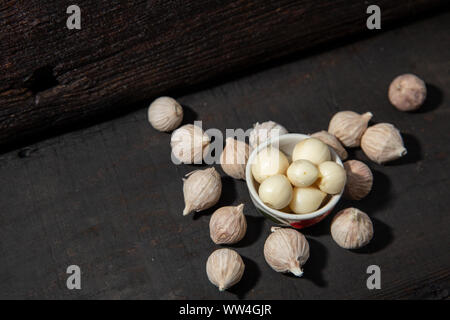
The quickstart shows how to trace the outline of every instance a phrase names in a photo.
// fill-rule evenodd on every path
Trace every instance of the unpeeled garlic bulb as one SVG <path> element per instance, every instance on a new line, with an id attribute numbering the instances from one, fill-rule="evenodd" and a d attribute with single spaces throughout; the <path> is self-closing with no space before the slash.
<path id="1" fill-rule="evenodd" d="M 366 155 L 373 161 L 380 164 L 397 159 L 407 154 L 407 150 L 404 146 L 402 138 L 398 129 L 395 128 L 392 124 L 386 123 L 380 123 L 368 128 L 364 134 L 361 141 L 361 147 Z"/>
<path id="2" fill-rule="evenodd" d="M 196 164 L 201 163 L 204 155 L 210 142 L 209 136 L 199 127 L 191 124 L 187 124 L 179 128 L 173 132 L 171 138 L 171 142 L 172 152 L 173 156 L 181 162 L 186 164 L 190 164 L 194 163 Z"/>
<path id="3" fill-rule="evenodd" d="M 360 146 L 361 138 L 365 130 L 367 129 L 368 123 L 372 117 L 372 113 L 368 112 L 361 115 L 355 112 L 351 111 L 343 111 L 335 114 L 332 118 L 329 124 L 328 132 L 338 138 L 343 145 L 347 147 L 356 147 Z"/>
<path id="4" fill-rule="evenodd" d="M 425 82 L 414 74 L 404 74 L 395 78 L 389 86 L 388 95 L 390 101 L 398 110 L 403 111 L 412 111 L 418 109 L 424 102 L 426 98 L 427 92 L 426 86 Z"/>
<path id="5" fill-rule="evenodd" d="M 180 125 L 183 118 L 183 109 L 179 103 L 174 99 L 170 97 L 159 97 L 150 104 L 148 111 L 148 119 L 151 125 L 157 130 L 165 132 L 174 130 Z"/>
<path id="6" fill-rule="evenodd" d="M 222 168 L 226 174 L 236 179 L 245 179 L 245 170 L 249 155 L 251 150 L 248 144 L 242 141 L 237 140 L 232 138 L 227 138 L 225 147 L 220 157 L 220 161 Z"/>
<path id="7" fill-rule="evenodd" d="M 293 150 L 292 159 L 293 161 L 300 160 L 308 160 L 314 164 L 317 165 L 325 161 L 329 161 L 331 158 L 331 154 L 328 145 L 318 139 L 314 138 L 307 138 L 297 143 Z"/>
<path id="8" fill-rule="evenodd" d="M 258 122 L 254 124 L 254 127 L 250 133 L 249 138 L 249 143 L 252 148 L 256 148 L 260 144 L 264 142 L 270 138 L 273 138 L 288 133 L 288 131 L 281 125 L 275 122 L 271 121 L 267 121 L 260 124 Z"/>
<path id="9" fill-rule="evenodd" d="M 222 187 L 221 177 L 214 167 L 203 170 L 196 170 L 186 175 L 187 179 L 183 179 L 184 183 L 183 188 L 185 207 L 183 211 L 183 215 L 187 215 L 194 211 L 198 212 L 209 208 L 215 205 L 218 201 L 221 195 Z"/>
<path id="10" fill-rule="evenodd" d="M 271 176 L 278 174 L 284 174 L 289 166 L 289 162 L 287 158 L 279 149 L 272 147 L 268 147 L 260 151 L 256 156 L 251 166 L 252 174 L 254 178 L 258 183 L 262 183 L 266 179 Z"/>
<path id="11" fill-rule="evenodd" d="M 243 275 L 245 267 L 244 263 L 240 255 L 235 251 L 227 248 L 223 248 L 214 251 L 209 257 L 206 264 L 206 270 L 209 281 L 218 287 L 220 291 L 224 291 L 234 285 L 240 281 Z"/>
<path id="12" fill-rule="evenodd" d="M 319 172 L 319 178 L 317 184 L 320 190 L 327 193 L 332 195 L 340 193 L 344 188 L 346 181 L 346 172 L 344 168 L 340 165 L 335 162 L 331 161 L 327 161 L 322 163 L 318 166 Z"/>
<path id="13" fill-rule="evenodd" d="M 336 137 L 328 132 L 324 130 L 322 130 L 311 135 L 312 138 L 316 138 L 327 144 L 328 146 L 332 147 L 335 152 L 337 153 L 341 160 L 345 160 L 348 156 L 348 153 Z"/>
<path id="14" fill-rule="evenodd" d="M 326 193 L 314 187 L 301 187 L 299 188 L 294 188 L 292 199 L 289 206 L 292 211 L 297 214 L 304 214 L 313 212 L 317 210 L 321 205 L 327 195 Z"/>
<path id="15" fill-rule="evenodd" d="M 287 176 L 292 185 L 296 187 L 306 187 L 311 185 L 317 180 L 319 172 L 317 168 L 313 163 L 308 160 L 296 160 L 290 164 L 287 170 Z"/>
<path id="16" fill-rule="evenodd" d="M 369 243 L 373 236 L 373 225 L 371 220 L 367 214 L 355 208 L 348 208 L 338 212 L 332 221 L 331 228 L 331 234 L 336 243 L 343 248 L 348 249 L 355 249 L 360 248 Z"/>
<path id="17" fill-rule="evenodd" d="M 237 206 L 230 206 L 222 207 L 216 210 L 211 217 L 209 225 L 210 231 L 210 236 L 213 242 L 217 244 L 233 244 L 239 242 L 245 235 L 247 228 L 246 218 L 243 213 L 244 204 L 241 204 Z"/>
<path id="18" fill-rule="evenodd" d="M 261 200 L 268 206 L 274 209 L 281 209 L 286 207 L 290 202 L 292 198 L 293 192 L 292 187 L 289 181 L 286 176 L 280 174 L 276 174 L 278 175 L 271 176 L 263 181 L 259 187 L 258 193 Z"/>
<path id="19" fill-rule="evenodd" d="M 370 169 L 367 165 L 360 161 L 356 160 L 349 160 L 344 163 L 344 167 L 346 171 L 347 176 L 347 180 L 344 193 L 345 197 L 352 200 L 360 200 L 367 196 L 372 189 L 373 181 L 373 175 Z"/>
<path id="20" fill-rule="evenodd" d="M 266 240 L 264 246 L 264 255 L 266 262 L 270 265 L 272 269 L 278 272 L 290 272 L 300 278 L 303 274 L 302 266 L 305 264 L 309 257 L 309 245 L 304 235 L 299 232 L 292 229 L 284 228 L 272 228 L 272 232 Z"/>

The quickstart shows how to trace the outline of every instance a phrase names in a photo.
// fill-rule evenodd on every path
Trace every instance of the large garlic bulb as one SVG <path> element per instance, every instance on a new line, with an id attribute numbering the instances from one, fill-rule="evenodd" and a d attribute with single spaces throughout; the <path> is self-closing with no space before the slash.
<path id="1" fill-rule="evenodd" d="M 281 125 L 275 122 L 271 121 L 260 123 L 254 123 L 254 127 L 250 133 L 249 140 L 251 148 L 256 148 L 260 144 L 264 142 L 270 138 L 273 138 L 288 133 L 288 131 Z"/>
<path id="2" fill-rule="evenodd" d="M 243 275 L 245 267 L 244 263 L 240 255 L 236 251 L 226 248 L 222 248 L 224 249 L 219 249 L 213 252 L 209 257 L 206 264 L 206 270 L 209 281 L 218 287 L 220 291 L 223 291 L 234 285 L 240 281 Z"/>
<path id="3" fill-rule="evenodd" d="M 368 123 L 372 117 L 372 113 L 368 112 L 361 115 L 355 112 L 351 111 L 343 111 L 335 114 L 332 118 L 329 124 L 328 132 L 337 137 L 344 146 L 349 147 L 356 147 L 360 146 L 361 138 L 368 125 Z"/>
<path id="4" fill-rule="evenodd" d="M 209 147 L 210 140 L 209 136 L 199 127 L 191 124 L 187 124 L 179 128 L 172 133 L 171 140 L 172 153 L 175 158 L 181 162 L 186 164 L 190 164 L 194 163 L 197 164 L 202 163 L 203 157 L 206 152 L 208 145 Z"/>
<path id="5" fill-rule="evenodd" d="M 373 226 L 371 220 L 367 214 L 355 208 L 348 208 L 338 212 L 332 221 L 331 228 L 331 234 L 336 243 L 343 248 L 348 249 L 356 249 L 364 246 L 369 243 L 373 236 Z"/>
<path id="6" fill-rule="evenodd" d="M 352 200 L 360 200 L 367 196 L 372 189 L 373 181 L 373 175 L 370 169 L 367 165 L 360 161 L 356 160 L 349 160 L 344 163 L 344 167 L 346 171 L 347 179 L 344 194 L 345 197 Z"/>
<path id="7" fill-rule="evenodd" d="M 153 101 L 149 107 L 148 112 L 148 119 L 151 125 L 156 129 L 164 132 L 171 131 L 175 129 L 180 125 L 183 118 L 183 109 L 179 103 L 175 99 L 168 97 L 160 97 Z"/>
<path id="8" fill-rule="evenodd" d="M 251 151 L 249 145 L 242 141 L 237 140 L 232 138 L 227 138 L 225 147 L 220 157 L 220 161 L 222 168 L 226 174 L 236 179 L 241 179 L 245 180 L 245 170 L 249 155 Z"/>
<path id="9" fill-rule="evenodd" d="M 246 218 L 243 213 L 244 204 L 241 204 L 237 206 L 228 206 L 222 207 L 216 210 L 211 217 L 209 225 L 210 231 L 210 236 L 214 243 L 219 244 L 233 244 L 239 242 L 245 235 L 247 228 Z"/>
<path id="10" fill-rule="evenodd" d="M 337 153 L 341 160 L 344 160 L 348 157 L 348 153 L 339 141 L 335 136 L 326 131 L 322 130 L 311 135 L 312 138 L 315 138 L 320 140 L 328 145 L 333 148 L 333 150 Z"/>

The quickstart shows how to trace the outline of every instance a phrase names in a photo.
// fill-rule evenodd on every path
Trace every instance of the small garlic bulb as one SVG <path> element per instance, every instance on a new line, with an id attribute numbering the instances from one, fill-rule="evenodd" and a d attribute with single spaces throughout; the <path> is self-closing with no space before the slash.
<path id="1" fill-rule="evenodd" d="M 355 112 L 351 111 L 343 111 L 335 114 L 332 118 L 329 124 L 328 132 L 338 138 L 343 145 L 347 147 L 359 147 L 360 145 L 361 138 L 365 130 L 367 129 L 368 123 L 372 117 L 372 113 L 368 112 L 361 115 Z"/>
<path id="2" fill-rule="evenodd" d="M 325 161 L 329 161 L 331 158 L 331 154 L 328 145 L 318 139 L 314 138 L 308 138 L 303 140 L 296 144 L 293 151 L 292 158 L 293 161 L 300 160 L 308 160 L 314 164 L 317 165 Z"/>
<path id="3" fill-rule="evenodd" d="M 289 166 L 289 162 L 287 158 L 279 149 L 273 147 L 269 147 L 260 151 L 256 156 L 251 166 L 252 174 L 254 178 L 258 183 L 262 183 L 265 179 L 271 176 L 278 174 L 284 174 Z"/>
<path id="4" fill-rule="evenodd" d="M 243 213 L 244 204 L 241 204 L 235 207 L 231 206 L 221 207 L 215 211 L 211 217 L 209 225 L 210 231 L 210 236 L 213 242 L 217 244 L 233 244 L 238 242 L 244 238 L 247 228 L 246 218 Z"/>
<path id="5" fill-rule="evenodd" d="M 344 193 L 345 197 L 352 200 L 360 200 L 367 196 L 372 189 L 373 181 L 373 175 L 370 169 L 367 165 L 360 161 L 356 160 L 349 160 L 344 163 L 344 167 L 346 171 L 347 176 L 347 180 Z"/>
<path id="6" fill-rule="evenodd" d="M 331 195 L 340 193 L 344 189 L 346 182 L 346 172 L 344 168 L 340 165 L 335 162 L 331 161 L 327 161 L 322 163 L 318 166 L 319 171 L 319 175 L 318 184 L 319 189 L 326 193 Z"/>
<path id="7" fill-rule="evenodd" d="M 322 130 L 311 135 L 312 138 L 316 138 L 320 140 L 328 145 L 333 148 L 333 150 L 337 153 L 341 160 L 345 160 L 348 156 L 348 153 L 336 137 L 328 132 L 324 130 Z"/>
<path id="8" fill-rule="evenodd" d="M 187 174 L 188 179 L 183 179 L 184 183 L 183 188 L 185 207 L 183 211 L 183 215 L 187 215 L 193 211 L 198 212 L 209 208 L 215 205 L 218 201 L 221 195 L 222 187 L 221 177 L 215 169 L 213 167 L 203 170 L 196 170 Z"/>
<path id="9" fill-rule="evenodd" d="M 402 138 L 398 129 L 395 128 L 392 124 L 386 123 L 380 123 L 368 128 L 362 137 L 361 144 L 362 149 L 367 156 L 373 161 L 380 164 L 397 159 L 407 154 L 407 150 L 404 146 Z"/>
<path id="10" fill-rule="evenodd" d="M 271 176 L 263 181 L 259 187 L 258 193 L 261 200 L 268 206 L 274 209 L 281 209 L 286 207 L 291 201 L 293 192 L 292 187 L 288 179 L 284 175 L 278 174 L 277 175 Z"/>
<path id="11" fill-rule="evenodd" d="M 424 102 L 426 98 L 427 92 L 426 86 L 425 82 L 415 75 L 413 74 L 404 74 L 395 78 L 389 86 L 388 95 L 390 101 L 398 110 L 403 111 L 412 111 L 418 109 Z"/>
<path id="12" fill-rule="evenodd" d="M 232 138 L 227 138 L 225 147 L 221 155 L 220 160 L 221 165 L 224 172 L 228 175 L 236 179 L 241 179 L 245 180 L 245 170 L 249 155 L 251 151 L 249 145 L 242 141 L 237 140 Z"/>
<path id="13" fill-rule="evenodd" d="M 317 180 L 319 172 L 316 166 L 311 162 L 307 160 L 296 160 L 290 164 L 287 170 L 287 176 L 292 185 L 296 187 L 306 187 L 311 185 Z"/>
<path id="14" fill-rule="evenodd" d="M 149 107 L 148 112 L 148 119 L 151 125 L 157 130 L 165 132 L 174 130 L 180 125 L 183 118 L 183 109 L 179 103 L 175 99 L 168 97 L 160 97 L 153 101 Z"/>
<path id="15" fill-rule="evenodd" d="M 264 142 L 270 138 L 273 138 L 288 133 L 288 131 L 281 125 L 275 122 L 271 121 L 260 123 L 255 123 L 251 132 L 250 131 L 249 139 L 250 147 L 255 148 L 260 144 Z"/>
<path id="16" fill-rule="evenodd" d="M 301 187 L 299 188 L 294 188 L 292 199 L 289 205 L 290 209 L 297 214 L 305 214 L 313 212 L 317 210 L 321 205 L 327 195 L 326 193 L 314 187 Z"/>
<path id="17" fill-rule="evenodd" d="M 338 212 L 332 221 L 331 228 L 331 235 L 335 242 L 341 247 L 347 249 L 355 249 L 360 248 L 369 243 L 373 236 L 373 226 L 371 220 L 367 214 L 355 208 L 348 208 Z"/>
<path id="18" fill-rule="evenodd" d="M 210 143 L 210 139 L 208 135 L 199 127 L 191 124 L 187 124 L 179 128 L 172 133 L 171 140 L 172 153 L 177 159 L 183 163 L 188 164 L 196 163 L 201 163 L 205 152 Z"/>
<path id="19" fill-rule="evenodd" d="M 271 268 L 277 272 L 290 272 L 300 278 L 303 274 L 302 266 L 305 264 L 309 257 L 309 245 L 304 235 L 299 232 L 292 229 L 284 228 L 272 228 L 272 232 L 266 240 L 264 246 L 264 256 L 266 261 L 271 267 Z"/>
<path id="20" fill-rule="evenodd" d="M 240 255 L 235 251 L 227 248 L 223 248 L 214 251 L 209 257 L 206 264 L 206 270 L 209 281 L 218 287 L 220 291 L 224 291 L 234 285 L 240 281 L 243 275 L 245 267 L 244 263 Z"/>

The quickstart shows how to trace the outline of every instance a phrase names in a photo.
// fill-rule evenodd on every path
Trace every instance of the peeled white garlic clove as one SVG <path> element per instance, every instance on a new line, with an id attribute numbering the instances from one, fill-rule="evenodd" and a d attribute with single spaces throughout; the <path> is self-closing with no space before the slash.
<path id="1" fill-rule="evenodd" d="M 184 182 L 183 189 L 185 203 L 185 207 L 183 211 L 183 215 L 187 215 L 193 211 L 198 212 L 209 208 L 215 205 L 221 196 L 222 186 L 221 178 L 217 171 L 213 167 L 203 170 L 196 170 L 187 174 L 188 179 L 183 179 Z"/>
<path id="2" fill-rule="evenodd" d="M 313 212 L 317 210 L 321 205 L 327 195 L 326 193 L 314 187 L 301 187 L 299 188 L 294 188 L 292 199 L 289 206 L 294 213 L 299 214 L 304 214 Z"/>
<path id="3" fill-rule="evenodd" d="M 388 95 L 390 101 L 398 110 L 403 111 L 412 111 L 418 109 L 424 102 L 426 98 L 427 92 L 426 86 L 425 82 L 415 75 L 413 74 L 404 74 L 395 78 L 389 86 Z"/>
<path id="4" fill-rule="evenodd" d="M 183 118 L 183 109 L 179 103 L 174 99 L 170 97 L 159 97 L 150 104 L 148 111 L 148 119 L 151 125 L 157 130 L 165 132 L 174 130 L 180 125 Z"/>
<path id="5" fill-rule="evenodd" d="M 338 138 L 343 145 L 347 147 L 356 147 L 360 146 L 361 137 L 366 129 L 367 129 L 368 123 L 372 117 L 372 113 L 368 112 L 361 115 L 355 112 L 351 111 L 343 111 L 335 114 L 332 118 L 329 124 L 328 132 Z"/>
<path id="6" fill-rule="evenodd" d="M 314 138 L 309 138 L 303 140 L 296 144 L 293 151 L 292 158 L 293 161 L 300 160 L 308 160 L 314 164 L 317 165 L 325 161 L 329 161 L 331 158 L 331 154 L 328 145 L 318 139 Z"/>
<path id="7" fill-rule="evenodd" d="M 252 148 L 256 148 L 260 144 L 264 142 L 270 138 L 273 138 L 288 133 L 288 131 L 281 125 L 275 122 L 271 121 L 260 123 L 254 123 L 254 127 L 250 133 L 249 138 L 249 143 Z"/>
<path id="8" fill-rule="evenodd" d="M 319 172 L 319 176 L 317 186 L 318 184 L 319 189 L 326 193 L 331 195 L 340 193 L 344 189 L 346 182 L 346 172 L 344 168 L 340 165 L 335 162 L 331 161 L 327 161 L 322 163 L 318 166 Z"/>
<path id="9" fill-rule="evenodd" d="M 284 175 L 278 174 L 277 175 L 271 176 L 263 181 L 259 187 L 258 193 L 261 200 L 268 206 L 274 209 L 281 209 L 286 207 L 291 202 L 293 192 L 292 187 L 288 179 Z"/>
<path id="10" fill-rule="evenodd" d="M 269 147 L 260 151 L 256 156 L 251 166 L 252 174 L 254 178 L 258 183 L 262 183 L 266 179 L 271 176 L 278 174 L 284 174 L 289 166 L 289 162 L 287 158 L 279 149 L 273 147 Z"/>
<path id="11" fill-rule="evenodd" d="M 187 124 L 179 128 L 172 133 L 171 140 L 172 153 L 177 159 L 183 163 L 187 164 L 196 163 L 201 163 L 205 152 L 210 143 L 210 139 L 208 135 L 199 127 L 191 124 Z"/>
<path id="12" fill-rule="evenodd" d="M 337 153 L 341 160 L 344 160 L 348 157 L 348 153 L 339 141 L 335 136 L 326 131 L 322 130 L 311 135 L 312 138 L 316 138 L 327 144 L 328 146 L 332 147 L 335 152 Z"/>
<path id="13" fill-rule="evenodd" d="M 380 123 L 368 128 L 364 134 L 361 141 L 361 146 L 365 154 L 373 161 L 380 164 L 397 159 L 407 154 L 407 150 L 404 146 L 402 138 L 398 129 L 395 128 L 392 124 L 386 123 Z"/>
<path id="14" fill-rule="evenodd" d="M 266 262 L 271 266 L 271 268 L 278 272 L 290 272 L 300 278 L 303 274 L 302 266 L 305 264 L 309 257 L 309 245 L 304 235 L 299 232 L 292 229 L 284 228 L 272 228 L 272 232 L 266 240 L 264 247 L 264 254 Z"/>
<path id="15" fill-rule="evenodd" d="M 317 168 L 313 163 L 308 160 L 296 160 L 290 164 L 287 170 L 287 176 L 292 185 L 296 187 L 306 187 L 311 185 L 317 180 L 319 172 Z"/>
<path id="16" fill-rule="evenodd" d="M 209 281 L 218 287 L 220 291 L 224 291 L 234 285 L 240 281 L 243 275 L 245 267 L 244 263 L 240 255 L 236 251 L 225 248 L 214 251 L 209 257 L 206 264 L 206 270 Z"/>
<path id="17" fill-rule="evenodd" d="M 331 233 L 332 237 L 337 244 L 343 248 L 348 249 L 355 249 L 360 248 L 369 243 L 373 236 L 373 226 L 371 220 L 367 214 L 355 208 L 349 208 L 339 211 L 332 220 L 331 229 Z"/>
<path id="18" fill-rule="evenodd" d="M 222 168 L 226 174 L 236 179 L 245 179 L 245 170 L 248 159 L 250 153 L 250 149 L 249 145 L 242 141 L 237 140 L 232 138 L 227 138 L 225 147 L 221 155 L 220 161 Z"/>
<path id="19" fill-rule="evenodd" d="M 210 236 L 213 242 L 217 244 L 233 244 L 238 242 L 244 238 L 247 228 L 246 218 L 243 213 L 244 204 L 239 204 L 241 205 L 235 207 L 231 206 L 222 207 L 216 210 L 211 217 L 209 225 L 210 231 Z"/>
<path id="20" fill-rule="evenodd" d="M 360 161 L 356 160 L 349 160 L 344 163 L 344 167 L 346 171 L 347 176 L 347 180 L 344 193 L 345 197 L 352 200 L 360 200 L 367 196 L 372 189 L 373 181 L 373 175 L 370 169 L 367 165 Z"/>

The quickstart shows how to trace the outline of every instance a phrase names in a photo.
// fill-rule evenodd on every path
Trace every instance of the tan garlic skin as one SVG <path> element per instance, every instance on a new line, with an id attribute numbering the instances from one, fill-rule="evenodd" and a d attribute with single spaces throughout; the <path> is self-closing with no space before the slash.
<path id="1" fill-rule="evenodd" d="M 361 147 L 365 154 L 373 161 L 379 164 L 395 160 L 407 154 L 407 151 L 403 144 L 403 140 L 398 129 L 391 124 L 387 123 L 381 123 L 370 127 L 365 132 L 361 141 Z"/>
<path id="2" fill-rule="evenodd" d="M 181 162 L 186 164 L 190 164 L 195 163 L 195 164 L 202 163 L 203 158 L 208 146 L 209 146 L 210 140 L 209 136 L 199 127 L 191 124 L 187 124 L 179 128 L 172 133 L 171 140 L 170 144 L 171 144 L 173 156 Z"/>
<path id="3" fill-rule="evenodd" d="M 272 232 L 266 240 L 264 247 L 264 256 L 266 261 L 274 271 L 283 273 L 290 272 L 296 276 L 301 277 L 303 274 L 302 266 L 305 264 L 309 257 L 309 244 L 304 235 L 297 231 L 287 228 L 272 228 Z"/>
<path id="4" fill-rule="evenodd" d="M 344 192 L 344 196 L 348 199 L 355 200 L 360 200 L 366 197 L 370 192 L 372 188 L 373 182 L 373 176 L 372 172 L 368 166 L 362 162 L 357 160 L 349 160 L 343 163 L 346 172 L 347 180 Z"/>
<path id="5" fill-rule="evenodd" d="M 337 153 L 341 160 L 345 160 L 348 156 L 347 152 L 343 146 L 335 136 L 324 130 L 322 130 L 311 135 L 312 138 L 315 138 L 320 140 L 329 146 L 333 148 L 333 150 Z"/>
<path id="6" fill-rule="evenodd" d="M 372 117 L 372 113 L 368 112 L 361 115 L 355 112 L 351 111 L 343 111 L 335 114 L 332 118 L 329 124 L 328 132 L 336 137 L 344 146 L 349 147 L 360 147 L 361 138 L 364 132 L 368 128 L 368 123 Z"/>
<path id="7" fill-rule="evenodd" d="M 258 145 L 264 142 L 269 139 L 288 133 L 285 127 L 273 121 L 268 121 L 261 123 L 255 123 L 251 132 L 250 131 L 249 140 L 250 146 L 253 148 L 257 148 Z"/>
<path id="8" fill-rule="evenodd" d="M 241 204 L 237 206 L 230 206 L 222 207 L 216 210 L 211 217 L 209 225 L 210 231 L 210 236 L 213 242 L 217 244 L 234 244 L 238 242 L 243 239 L 246 233 L 247 228 L 247 224 L 246 219 L 243 213 L 244 204 Z"/>
<path id="9" fill-rule="evenodd" d="M 221 177 L 214 167 L 203 170 L 196 170 L 186 175 L 187 179 L 183 179 L 184 182 L 183 189 L 185 203 L 185 207 L 183 211 L 184 216 L 194 211 L 198 212 L 209 208 L 215 205 L 221 197 L 222 186 Z"/>
<path id="10" fill-rule="evenodd" d="M 221 155 L 220 160 L 221 166 L 224 172 L 235 179 L 241 179 L 245 180 L 245 170 L 246 166 L 251 150 L 248 144 L 242 141 L 237 140 L 232 138 L 227 138 L 225 147 Z"/>
<path id="11" fill-rule="evenodd" d="M 159 97 L 150 104 L 148 111 L 148 119 L 151 125 L 157 130 L 165 132 L 171 131 L 177 128 L 181 124 L 183 117 L 183 109 L 181 105 L 174 99 L 170 97 Z"/>
<path id="12" fill-rule="evenodd" d="M 355 208 L 348 208 L 338 212 L 332 221 L 331 228 L 331 235 L 335 242 L 341 247 L 347 249 L 357 249 L 366 245 L 371 241 L 374 232 L 372 222 L 368 215 L 360 210 Z"/>
<path id="13" fill-rule="evenodd" d="M 415 75 L 413 74 L 404 74 L 395 78 L 391 83 L 389 87 L 388 94 L 389 99 L 392 105 L 396 107 L 399 111 L 413 111 L 418 109 L 424 102 L 426 98 L 427 92 L 426 86 L 425 82 Z"/>
<path id="14" fill-rule="evenodd" d="M 223 248 L 214 251 L 209 257 L 206 264 L 206 270 L 209 281 L 218 287 L 220 291 L 224 291 L 234 285 L 240 281 L 243 275 L 245 269 L 245 265 L 240 255 L 235 251 L 227 248 Z"/>

